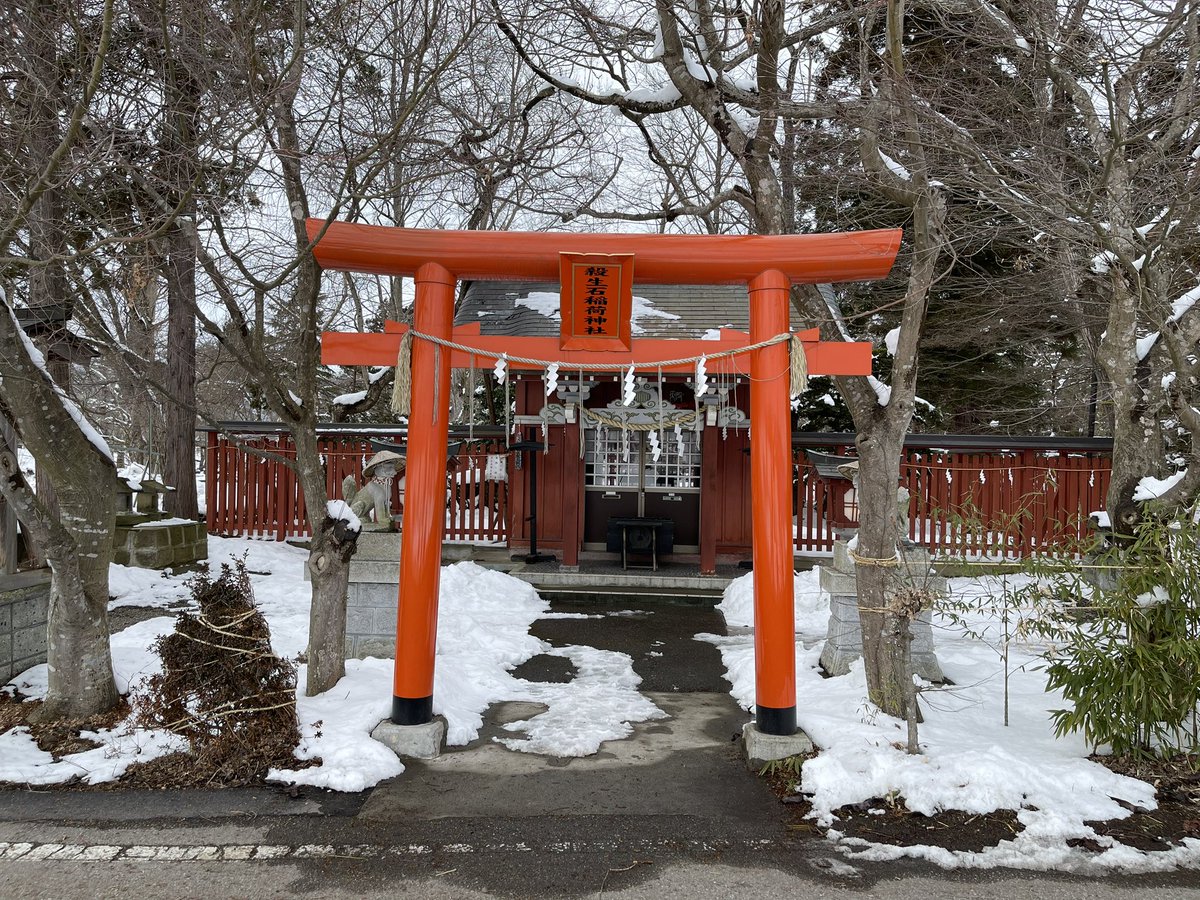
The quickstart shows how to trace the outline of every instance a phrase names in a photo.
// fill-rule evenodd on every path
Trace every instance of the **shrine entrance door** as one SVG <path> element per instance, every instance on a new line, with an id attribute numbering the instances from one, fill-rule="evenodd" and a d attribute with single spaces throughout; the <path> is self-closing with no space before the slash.
<path id="1" fill-rule="evenodd" d="M 669 381 L 661 389 L 668 399 L 660 400 L 658 385 L 645 381 L 639 383 L 633 404 L 624 406 L 613 382 L 602 382 L 592 389 L 592 407 L 584 410 L 584 521 L 583 550 L 614 551 L 612 520 L 640 518 L 669 520 L 674 524 L 666 538 L 674 552 L 699 553 L 700 533 L 701 443 L 690 386 Z"/>

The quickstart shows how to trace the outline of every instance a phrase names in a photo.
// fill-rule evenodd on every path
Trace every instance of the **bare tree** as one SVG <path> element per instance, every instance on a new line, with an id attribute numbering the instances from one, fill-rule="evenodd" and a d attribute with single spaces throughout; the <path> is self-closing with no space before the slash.
<path id="1" fill-rule="evenodd" d="M 56 510 L 31 490 L 9 450 L 0 453 L 0 491 L 43 550 L 52 572 L 48 632 L 49 690 L 39 715 L 44 719 L 85 717 L 112 707 L 117 700 L 107 636 L 108 575 L 115 515 L 115 468 L 107 445 L 47 369 L 46 361 L 18 324 L 10 289 L 0 289 L 0 406 L 55 488 Z M 3 23 L 6 58 L 13 62 L 15 86 L 5 120 L 7 150 L 1 163 L 17 189 L 0 204 L 0 265 L 23 290 L 28 306 L 70 305 L 62 262 L 68 251 L 63 237 L 66 201 L 62 185 L 87 154 L 81 145 L 82 125 L 100 83 L 113 26 L 114 4 L 111 0 L 88 14 L 67 3 L 19 3 L 8 6 Z"/>

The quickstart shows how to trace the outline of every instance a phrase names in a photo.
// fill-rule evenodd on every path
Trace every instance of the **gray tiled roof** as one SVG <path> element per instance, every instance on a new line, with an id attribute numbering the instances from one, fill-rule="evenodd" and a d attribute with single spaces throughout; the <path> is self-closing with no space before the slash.
<path id="1" fill-rule="evenodd" d="M 722 285 L 705 286 L 636 284 L 633 291 L 635 297 L 647 301 L 651 309 L 677 318 L 649 315 L 637 316 L 635 306 L 634 337 L 653 338 L 699 338 L 710 329 L 729 327 L 744 331 L 748 330 L 748 299 L 745 287 Z M 560 291 L 559 283 L 507 282 L 472 282 L 467 288 L 455 324 L 480 322 L 483 335 L 558 336 L 560 321 L 517 302 L 533 293 L 542 292 L 557 295 Z M 793 327 L 799 327 L 793 314 Z"/>

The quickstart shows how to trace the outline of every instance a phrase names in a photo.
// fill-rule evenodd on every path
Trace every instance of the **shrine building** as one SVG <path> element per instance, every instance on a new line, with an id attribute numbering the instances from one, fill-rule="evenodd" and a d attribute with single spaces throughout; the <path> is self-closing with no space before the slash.
<path id="1" fill-rule="evenodd" d="M 637 370 L 632 402 L 626 403 L 622 367 L 614 365 L 611 371 L 571 371 L 564 365 L 548 394 L 544 371 L 514 371 L 510 388 L 516 414 L 509 423 L 510 441 L 544 445 L 533 468 L 528 453 L 517 456 L 509 470 L 510 546 L 514 551 L 529 549 L 535 523 L 537 552 L 557 556 L 565 567 L 579 564 L 580 554 L 602 554 L 629 567 L 651 567 L 666 560 L 696 560 L 701 574 L 714 574 L 718 563 L 737 563 L 751 556 L 751 534 L 749 358 L 746 354 L 712 361 L 707 368 L 707 389 L 697 401 L 695 372 Z M 749 313 L 744 286 L 633 285 L 632 339 L 710 341 L 715 349 L 723 331 L 747 333 Z M 478 324 L 481 335 L 558 338 L 561 326 L 559 283 L 471 282 L 460 303 L 455 325 Z M 531 517 L 530 497 L 536 493 L 536 523 Z M 530 477 L 535 471 L 538 483 L 531 493 Z M 793 314 L 793 331 L 802 326 Z"/>

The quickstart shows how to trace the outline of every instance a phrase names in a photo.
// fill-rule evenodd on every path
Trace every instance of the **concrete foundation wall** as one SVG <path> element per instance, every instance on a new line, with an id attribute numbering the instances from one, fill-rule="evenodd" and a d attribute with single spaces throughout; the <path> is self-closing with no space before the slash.
<path id="1" fill-rule="evenodd" d="M 0 683 L 6 682 L 30 667 L 46 662 L 47 619 L 50 590 L 49 574 L 35 573 L 4 580 L 19 585 L 7 590 L 0 589 Z"/>
<path id="2" fill-rule="evenodd" d="M 204 523 L 195 522 L 187 524 L 155 525 L 149 527 L 117 526 L 114 536 L 114 562 L 123 565 L 154 569 L 184 566 L 207 559 L 207 531 Z"/>

